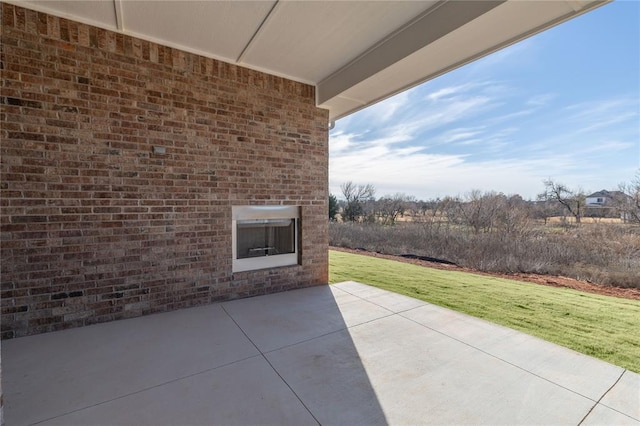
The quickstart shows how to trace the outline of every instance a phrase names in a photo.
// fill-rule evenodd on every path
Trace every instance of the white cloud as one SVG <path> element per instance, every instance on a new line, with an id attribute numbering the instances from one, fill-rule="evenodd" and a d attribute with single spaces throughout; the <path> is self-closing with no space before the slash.
<path id="1" fill-rule="evenodd" d="M 560 157 L 551 162 L 545 159 L 524 160 L 516 158 L 475 162 L 469 162 L 466 155 L 444 155 L 430 154 L 418 149 L 392 150 L 381 151 L 376 147 L 347 155 L 330 158 L 330 188 L 335 193 L 339 193 L 339 184 L 350 180 L 359 183 L 372 183 L 377 189 L 379 194 L 399 192 L 403 192 L 425 199 L 459 194 L 462 188 L 500 191 L 506 193 L 518 193 L 526 197 L 534 197 L 542 189 L 542 179 L 570 169 L 580 168 L 570 157 Z"/>
<path id="2" fill-rule="evenodd" d="M 379 124 L 388 122 L 398 110 L 400 110 L 408 104 L 410 100 L 410 91 L 406 91 L 372 105 L 363 111 L 363 115 L 367 116 L 372 120 Z"/>
<path id="3" fill-rule="evenodd" d="M 461 84 L 463 85 L 451 86 L 445 87 L 434 92 L 428 94 L 425 98 L 431 101 L 440 101 L 440 100 L 452 97 L 452 95 L 457 95 L 467 92 L 476 85 L 470 84 Z"/>
<path id="4" fill-rule="evenodd" d="M 555 153 L 553 160 L 539 156 L 526 159 L 514 157 L 501 158 L 468 153 L 437 153 L 414 141 L 414 145 L 400 144 L 396 142 L 411 140 L 402 130 L 402 126 L 394 126 L 395 134 L 389 131 L 384 136 L 367 141 L 361 135 L 342 133 L 336 134 L 337 146 L 333 146 L 334 135 L 332 135 L 329 166 L 331 191 L 338 194 L 340 184 L 350 180 L 359 183 L 372 183 L 380 194 L 403 192 L 422 198 L 431 198 L 459 194 L 462 188 L 500 191 L 506 193 L 519 193 L 526 197 L 534 197 L 541 189 L 542 179 L 571 170 L 579 170 L 583 167 L 578 158 L 571 154 Z M 519 131 L 517 127 L 499 128 L 488 131 L 483 126 L 446 129 L 436 139 L 440 142 L 448 142 L 455 145 L 477 145 L 483 153 L 494 151 L 501 154 L 511 135 Z M 351 147 L 344 151 L 343 146 Z"/>
<path id="5" fill-rule="evenodd" d="M 515 126 L 503 127 L 490 123 L 484 125 L 451 127 L 451 124 L 466 123 L 474 114 L 469 105 L 483 106 L 489 104 L 489 100 L 473 98 L 465 101 L 445 103 L 440 111 L 426 117 L 369 132 L 352 133 L 338 132 L 331 137 L 330 166 L 330 188 L 334 193 L 339 194 L 339 185 L 344 182 L 371 183 L 378 189 L 378 194 L 402 192 L 421 198 L 431 198 L 458 194 L 472 189 L 491 190 L 507 193 L 518 193 L 527 198 L 534 198 L 542 189 L 542 180 L 549 177 L 561 180 L 570 186 L 596 190 L 605 182 L 613 189 L 620 182 L 619 172 L 607 165 L 607 155 L 634 148 L 634 143 L 624 139 L 606 138 L 595 144 L 581 146 L 582 138 L 573 142 L 571 137 L 582 122 L 569 123 L 562 117 L 557 118 L 561 124 L 545 122 L 534 126 L 547 131 L 544 138 L 536 139 L 534 143 L 525 143 L 532 129 Z M 416 139 L 415 135 L 426 128 L 430 129 L 428 141 Z M 569 108 L 570 112 L 578 109 L 586 118 L 585 108 Z M 448 146 L 461 148 L 456 152 L 447 152 Z"/>
<path id="6" fill-rule="evenodd" d="M 352 147 L 353 143 L 351 141 L 354 136 L 353 134 L 346 133 L 340 132 L 331 135 L 330 142 L 330 152 L 334 153 L 338 153 L 347 150 Z"/>
<path id="7" fill-rule="evenodd" d="M 464 143 L 470 140 L 476 140 L 475 137 L 483 133 L 483 127 L 477 128 L 457 128 L 446 131 L 442 133 L 441 142 L 445 144 L 456 142 L 459 143 Z"/>
<path id="8" fill-rule="evenodd" d="M 629 142 L 611 141 L 606 141 L 606 142 L 596 145 L 584 148 L 583 147 L 582 153 L 585 154 L 596 153 L 600 153 L 605 152 L 610 153 L 614 151 L 622 151 L 630 149 L 628 148 L 639 147 L 640 145 L 640 141 L 635 145 Z"/>
<path id="9" fill-rule="evenodd" d="M 585 102 L 568 106 L 564 109 L 570 114 L 566 118 L 568 122 L 576 126 L 580 132 L 590 132 L 595 130 L 610 127 L 631 120 L 638 122 L 638 116 L 640 105 L 637 99 L 621 98 L 614 98 L 605 100 Z"/>
<path id="10" fill-rule="evenodd" d="M 614 125 L 622 123 L 633 119 L 637 120 L 638 113 L 634 111 L 625 111 L 614 115 L 604 116 L 598 118 L 591 122 L 591 124 L 586 125 L 579 130 L 583 133 L 590 132 L 599 129 L 608 128 Z"/>
<path id="11" fill-rule="evenodd" d="M 412 108 L 407 119 L 399 124 L 394 125 L 392 128 L 394 132 L 402 130 L 404 133 L 413 134 L 427 130 L 432 130 L 442 127 L 451 123 L 458 122 L 479 114 L 493 107 L 492 98 L 480 95 L 475 96 L 456 98 L 444 102 L 440 102 L 430 105 L 418 104 Z"/>
<path id="12" fill-rule="evenodd" d="M 526 102 L 527 105 L 532 106 L 539 107 L 548 105 L 551 101 L 557 97 L 557 94 L 548 93 L 547 94 L 543 94 L 535 95 L 528 99 Z"/>

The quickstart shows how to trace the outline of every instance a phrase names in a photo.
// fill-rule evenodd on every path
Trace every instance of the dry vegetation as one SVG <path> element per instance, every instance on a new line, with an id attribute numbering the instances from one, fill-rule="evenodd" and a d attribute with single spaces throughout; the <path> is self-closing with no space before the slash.
<path id="1" fill-rule="evenodd" d="M 358 185 L 348 182 L 341 186 L 343 200 L 339 204 L 336 198 L 330 199 L 330 245 L 392 255 L 411 255 L 415 258 L 439 259 L 479 271 L 494 273 L 519 274 L 538 274 L 568 277 L 600 285 L 640 289 L 640 170 L 632 184 L 620 186 L 621 191 L 600 191 L 602 198 L 587 197 L 581 192 L 567 189 L 565 185 L 549 180 L 544 182 L 545 190 L 536 201 L 526 201 L 521 196 L 474 190 L 464 196 L 422 201 L 400 193 L 375 199 L 375 188 L 370 185 Z"/>
<path id="2" fill-rule="evenodd" d="M 559 225 L 550 221 L 545 225 L 541 222 L 528 222 L 527 226 L 511 229 L 500 226 L 488 231 L 477 231 L 471 227 L 440 220 L 432 220 L 420 222 L 402 222 L 390 227 L 376 223 L 345 223 L 331 222 L 330 227 L 330 245 L 338 247 L 359 248 L 374 252 L 394 255 L 412 254 L 446 260 L 465 267 L 482 271 L 512 274 L 527 273 L 565 276 L 597 284 L 629 288 L 640 288 L 640 225 L 605 223 L 584 223 L 580 226 Z"/>

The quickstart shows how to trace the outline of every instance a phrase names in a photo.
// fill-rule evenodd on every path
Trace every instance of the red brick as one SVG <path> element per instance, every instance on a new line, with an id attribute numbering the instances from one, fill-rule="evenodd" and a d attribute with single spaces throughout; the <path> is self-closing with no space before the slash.
<path id="1" fill-rule="evenodd" d="M 7 338 L 55 330 L 327 282 L 327 112 L 316 108 L 313 87 L 145 41 L 2 3 L 3 82 L 1 199 L 2 253 L 2 337 Z M 285 204 L 302 206 L 303 265 L 237 274 L 231 274 L 231 205 Z M 153 154 L 153 146 L 164 146 L 166 154 Z"/>

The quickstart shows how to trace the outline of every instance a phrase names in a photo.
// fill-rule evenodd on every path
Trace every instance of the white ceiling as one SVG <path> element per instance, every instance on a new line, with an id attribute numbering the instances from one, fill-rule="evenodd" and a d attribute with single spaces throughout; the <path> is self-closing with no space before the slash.
<path id="1" fill-rule="evenodd" d="M 609 0 L 510 0 L 338 1 L 264 0 L 257 1 L 149 0 L 7 0 L 7 2 L 75 20 L 217 59 L 314 85 L 318 106 L 329 110 L 332 121 L 435 77 L 466 63 L 604 4 Z"/>

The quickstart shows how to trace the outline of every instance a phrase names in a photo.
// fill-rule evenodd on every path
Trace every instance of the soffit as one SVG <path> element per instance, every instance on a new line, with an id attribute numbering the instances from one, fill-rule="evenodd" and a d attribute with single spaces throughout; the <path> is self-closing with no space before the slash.
<path id="1" fill-rule="evenodd" d="M 334 96 L 327 96 L 329 104 L 339 105 L 336 109 L 350 113 L 422 83 L 488 54 L 515 43 L 575 16 L 575 5 L 561 1 L 546 1 L 543 9 L 534 1 L 509 1 L 491 10 L 476 19 L 438 39 L 368 78 L 359 81 Z M 386 92 L 376 99 L 376 87 L 386 87 Z M 319 96 L 323 96 L 324 81 L 318 87 Z"/>
<path id="2" fill-rule="evenodd" d="M 367 3 L 365 7 L 361 2 L 346 1 L 287 1 L 279 2 L 255 40 L 249 47 L 242 58 L 243 63 L 272 70 L 280 74 L 304 76 L 305 80 L 315 84 L 341 68 L 370 48 L 373 43 L 383 39 L 412 19 L 434 5 L 436 1 L 381 1 Z"/>
<path id="3" fill-rule="evenodd" d="M 130 0 L 5 0 L 11 3 L 130 35 L 316 86 L 317 105 L 330 110 L 330 120 L 335 120 L 399 92 L 601 5 L 608 0 L 559 0 L 553 1 L 505 0 L 337 1 L 262 0 L 258 1 Z"/>

